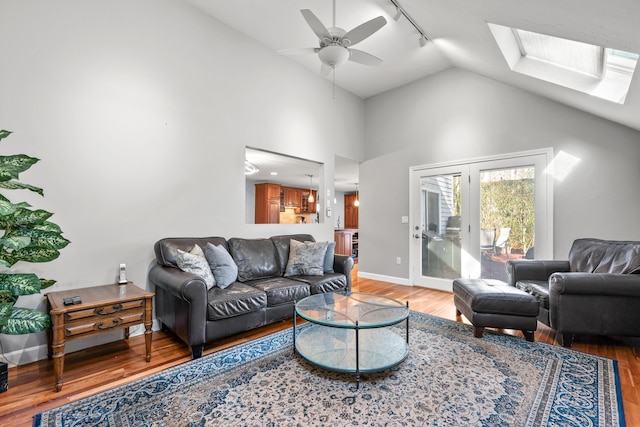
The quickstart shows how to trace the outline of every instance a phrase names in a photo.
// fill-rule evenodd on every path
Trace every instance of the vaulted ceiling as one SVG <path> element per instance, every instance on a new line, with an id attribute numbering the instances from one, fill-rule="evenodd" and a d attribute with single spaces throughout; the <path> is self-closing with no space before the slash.
<path id="1" fill-rule="evenodd" d="M 535 0 L 397 0 L 432 41 L 422 47 L 418 44 L 419 32 L 403 17 L 395 22 L 396 9 L 391 0 L 336 0 L 336 25 L 347 31 L 377 16 L 384 16 L 388 23 L 375 34 L 358 44 L 357 48 L 384 60 L 382 65 L 374 67 L 348 62 L 335 71 L 335 84 L 364 99 L 452 67 L 458 67 L 628 126 L 640 130 L 640 86 L 637 69 L 625 103 L 621 105 L 511 71 L 487 25 L 494 23 L 640 54 L 640 2 L 636 0 Z M 300 13 L 300 9 L 310 9 L 327 28 L 332 26 L 332 0 L 183 0 L 216 19 L 254 39 L 273 51 L 293 48 L 318 47 L 318 39 Z M 316 54 L 285 56 L 320 75 L 320 62 Z"/>

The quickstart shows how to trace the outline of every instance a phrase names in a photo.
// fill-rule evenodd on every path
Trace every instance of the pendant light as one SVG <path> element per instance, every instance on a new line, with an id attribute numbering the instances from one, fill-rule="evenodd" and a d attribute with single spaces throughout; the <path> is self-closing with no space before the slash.
<path id="1" fill-rule="evenodd" d="M 312 183 L 312 179 L 313 175 L 308 175 L 310 178 L 310 184 L 308 200 L 309 203 L 313 203 L 315 200 L 314 195 L 313 197 Z"/>
<path id="2" fill-rule="evenodd" d="M 357 207 L 359 207 L 360 203 L 359 202 L 359 192 L 358 183 L 355 183 L 356 187 L 356 198 L 354 202 L 354 206 Z"/>

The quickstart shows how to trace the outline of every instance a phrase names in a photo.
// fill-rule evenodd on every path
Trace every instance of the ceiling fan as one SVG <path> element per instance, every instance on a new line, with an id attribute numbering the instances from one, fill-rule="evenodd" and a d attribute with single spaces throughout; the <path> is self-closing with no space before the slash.
<path id="1" fill-rule="evenodd" d="M 379 16 L 364 23 L 347 32 L 335 25 L 336 8 L 335 6 L 336 0 L 333 0 L 333 24 L 332 28 L 326 28 L 311 10 L 302 8 L 301 13 L 312 30 L 319 39 L 319 47 L 313 48 L 290 49 L 278 51 L 278 53 L 287 55 L 311 53 L 317 53 L 322 64 L 321 75 L 327 75 L 338 67 L 349 61 L 372 66 L 380 65 L 382 60 L 368 53 L 351 47 L 369 37 L 383 27 L 387 22 L 383 16 Z"/>

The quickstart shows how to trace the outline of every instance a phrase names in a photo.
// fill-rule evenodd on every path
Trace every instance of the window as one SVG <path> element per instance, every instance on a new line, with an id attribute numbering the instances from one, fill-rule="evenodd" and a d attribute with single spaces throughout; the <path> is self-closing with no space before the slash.
<path id="1" fill-rule="evenodd" d="M 613 102 L 624 104 L 638 60 L 637 54 L 562 38 L 489 23 L 489 27 L 511 70 L 525 75 L 556 84 Z"/>

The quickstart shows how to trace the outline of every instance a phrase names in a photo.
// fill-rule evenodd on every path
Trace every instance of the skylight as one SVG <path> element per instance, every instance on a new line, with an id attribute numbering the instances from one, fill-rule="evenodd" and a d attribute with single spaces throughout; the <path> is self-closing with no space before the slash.
<path id="1" fill-rule="evenodd" d="M 569 69 L 598 77 L 602 76 L 603 68 L 604 48 L 589 44 L 546 35 L 518 29 L 512 29 L 520 47 L 522 56 L 526 56 L 532 58 L 565 67 Z"/>
<path id="2" fill-rule="evenodd" d="M 512 71 L 550 82 L 613 102 L 623 104 L 625 100 L 638 59 L 638 54 L 547 35 L 489 23 L 489 27 Z"/>

